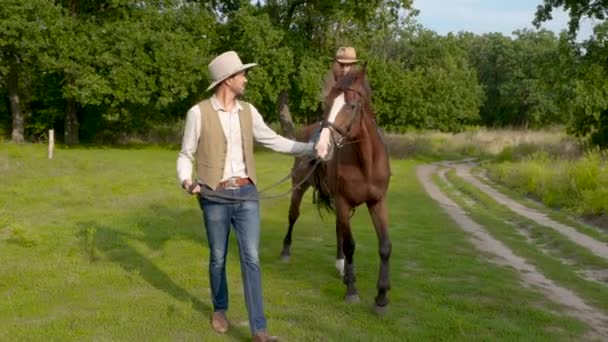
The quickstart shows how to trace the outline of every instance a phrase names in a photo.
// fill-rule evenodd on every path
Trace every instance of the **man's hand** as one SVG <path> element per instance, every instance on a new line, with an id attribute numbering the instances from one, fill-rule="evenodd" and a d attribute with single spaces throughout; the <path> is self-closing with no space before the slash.
<path id="1" fill-rule="evenodd" d="M 200 193 L 201 189 L 200 185 L 198 183 L 194 183 L 194 185 L 191 180 L 186 180 L 182 182 L 182 188 L 187 192 L 192 195 Z"/>
<path id="2" fill-rule="evenodd" d="M 317 157 L 323 160 L 328 160 L 332 158 L 329 154 L 330 150 L 330 141 L 331 133 L 329 128 L 323 128 L 320 134 L 319 139 L 314 148 L 316 152 Z"/>

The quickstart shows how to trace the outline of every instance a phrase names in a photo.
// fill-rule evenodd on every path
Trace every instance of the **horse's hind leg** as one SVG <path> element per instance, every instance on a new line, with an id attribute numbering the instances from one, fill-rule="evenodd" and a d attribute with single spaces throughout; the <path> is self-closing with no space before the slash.
<path id="1" fill-rule="evenodd" d="M 346 293 L 345 300 L 350 303 L 355 303 L 359 301 L 358 291 L 355 286 L 356 279 L 354 267 L 354 260 L 355 244 L 350 225 L 350 211 L 352 208 L 342 199 L 338 197 L 336 200 L 337 229 L 340 231 L 342 239 L 343 250 L 345 258 L 344 273 L 343 281 L 346 286 Z"/>
<path id="2" fill-rule="evenodd" d="M 281 253 L 281 259 L 286 262 L 290 260 L 290 247 L 292 243 L 292 236 L 293 228 L 300 214 L 299 208 L 304 194 L 310 186 L 309 182 L 305 182 L 305 183 L 294 189 L 292 193 L 288 217 L 289 224 L 287 233 L 283 241 L 283 249 Z"/>
<path id="3" fill-rule="evenodd" d="M 375 299 L 375 308 L 378 313 L 383 313 L 388 307 L 389 301 L 387 297 L 387 293 L 390 288 L 389 265 L 389 261 L 392 247 L 388 232 L 388 212 L 385 199 L 385 197 L 380 200 L 372 203 L 367 203 L 372 220 L 375 227 L 379 243 L 380 269 L 377 284 L 378 293 Z"/>

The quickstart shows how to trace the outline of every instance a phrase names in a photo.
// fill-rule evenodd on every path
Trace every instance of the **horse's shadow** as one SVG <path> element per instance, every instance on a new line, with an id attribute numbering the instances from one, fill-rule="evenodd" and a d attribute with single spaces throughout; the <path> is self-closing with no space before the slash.
<path id="1" fill-rule="evenodd" d="M 132 245 L 134 241 L 145 243 L 151 250 L 158 250 L 170 239 L 184 239 L 191 240 L 206 246 L 206 237 L 202 229 L 195 229 L 201 226 L 201 219 L 190 210 L 173 210 L 163 206 L 153 205 L 150 209 L 154 216 L 143 214 L 133 221 L 138 230 L 133 233 L 125 232 L 94 220 L 85 221 L 78 223 L 79 229 L 78 236 L 90 262 L 97 262 L 100 258 L 117 264 L 123 269 L 130 274 L 136 273 L 153 287 L 170 295 L 179 301 L 191 303 L 192 307 L 201 314 L 201 318 L 206 324 L 209 320 L 212 310 L 210 303 L 203 302 L 183 287 L 178 284 L 162 270 Z M 227 334 L 240 340 L 249 339 L 249 330 L 234 325 Z M 196 223 L 186 222 L 177 222 L 175 218 L 190 217 L 199 219 Z M 165 222 L 155 223 L 160 218 L 171 218 L 170 225 Z"/>

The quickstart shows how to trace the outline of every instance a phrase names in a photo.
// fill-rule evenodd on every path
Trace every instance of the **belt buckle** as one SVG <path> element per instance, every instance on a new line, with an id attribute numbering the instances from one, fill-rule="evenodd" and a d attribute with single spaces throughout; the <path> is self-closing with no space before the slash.
<path id="1" fill-rule="evenodd" d="M 238 182 L 238 178 L 236 177 L 232 177 L 227 180 L 227 184 L 226 188 L 229 189 L 235 189 L 239 188 Z"/>

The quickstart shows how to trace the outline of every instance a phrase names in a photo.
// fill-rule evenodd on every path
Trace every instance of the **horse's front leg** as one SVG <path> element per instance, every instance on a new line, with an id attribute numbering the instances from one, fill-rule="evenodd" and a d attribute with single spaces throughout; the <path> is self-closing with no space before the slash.
<path id="1" fill-rule="evenodd" d="M 300 213 L 299 209 L 301 204 L 302 198 L 304 194 L 310 186 L 309 182 L 305 182 L 293 190 L 291 197 L 288 219 L 289 224 L 287 233 L 283 241 L 283 249 L 281 253 L 281 259 L 287 263 L 290 259 L 290 247 L 292 243 L 292 234 L 295 223 L 299 217 Z M 294 176 L 292 181 L 293 185 L 295 185 L 302 180 L 304 176 L 300 177 Z"/>
<path id="2" fill-rule="evenodd" d="M 388 213 L 385 197 L 380 200 L 372 203 L 367 203 L 371 218 L 376 230 L 379 243 L 380 269 L 377 284 L 378 293 L 375 299 L 375 311 L 381 314 L 385 312 L 388 307 L 389 301 L 387 297 L 387 293 L 390 288 L 389 262 L 392 246 L 388 232 Z"/>
<path id="3" fill-rule="evenodd" d="M 345 259 L 343 248 L 343 242 L 342 235 L 340 227 L 340 225 L 337 220 L 336 223 L 336 257 L 335 266 L 337 270 L 340 277 L 340 278 L 344 277 L 344 270 L 345 264 L 344 257 Z"/>
<path id="4" fill-rule="evenodd" d="M 345 300 L 350 303 L 355 303 L 359 301 L 358 291 L 355 286 L 356 280 L 354 266 L 354 260 L 355 244 L 350 225 L 350 215 L 351 207 L 343 198 L 339 197 L 336 200 L 337 229 L 339 229 L 342 238 L 343 250 L 345 258 L 344 273 L 343 281 L 346 286 L 346 293 Z"/>

